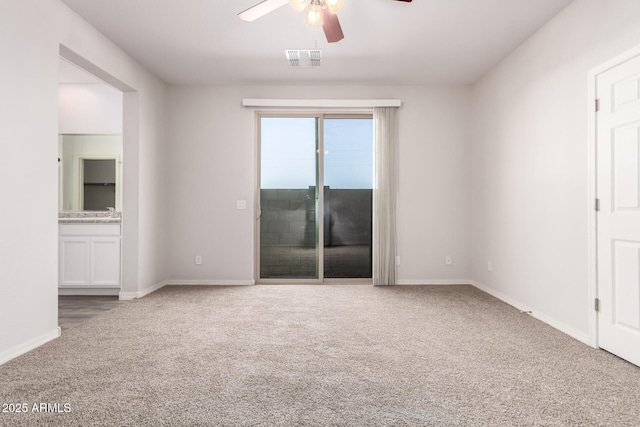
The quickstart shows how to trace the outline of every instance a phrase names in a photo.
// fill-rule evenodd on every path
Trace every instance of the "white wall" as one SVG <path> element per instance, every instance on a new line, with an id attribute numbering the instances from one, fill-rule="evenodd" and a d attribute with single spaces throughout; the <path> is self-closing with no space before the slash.
<path id="1" fill-rule="evenodd" d="M 60 134 L 122 134 L 123 126 L 123 95 L 121 91 L 104 84 L 59 84 L 59 91 L 58 128 Z"/>
<path id="2" fill-rule="evenodd" d="M 164 253 L 157 247 L 162 247 L 164 223 L 162 200 L 157 189 L 163 186 L 164 166 L 160 153 L 163 139 L 164 109 L 164 85 L 135 62 L 119 48 L 57 0 L 2 0 L 0 4 L 0 57 L 4 58 L 0 71 L 0 123 L 4 141 L 0 146 L 0 197 L 4 204 L 0 212 L 0 363 L 57 335 L 57 226 L 58 76 L 60 48 L 61 43 L 138 92 L 139 131 L 135 136 L 136 146 L 124 148 L 140 154 L 140 159 L 131 169 L 131 188 L 137 188 L 141 195 L 135 211 L 138 217 L 130 241 L 135 239 L 138 250 L 126 261 L 135 263 L 137 276 L 129 279 L 131 289 L 140 290 L 151 286 L 163 277 Z"/>
<path id="3" fill-rule="evenodd" d="M 400 112 L 400 186 L 398 205 L 398 250 L 402 263 L 399 268 L 399 281 L 406 283 L 469 279 L 468 256 L 470 226 L 469 213 L 469 176 L 468 159 L 469 87 L 384 87 L 380 86 L 362 87 L 345 86 L 325 87 L 249 87 L 171 87 L 169 93 L 169 125 L 168 170 L 170 177 L 167 189 L 170 235 L 168 279 L 247 281 L 253 280 L 255 147 L 255 110 L 241 108 L 242 98 L 400 98 L 404 102 Z M 246 199 L 249 205 L 247 210 L 235 210 L 237 199 Z M 454 266 L 445 266 L 445 255 L 453 255 Z M 203 256 L 202 265 L 196 266 L 193 259 L 196 254 Z"/>
<path id="4" fill-rule="evenodd" d="M 524 307 L 532 308 L 534 314 L 584 341 L 588 338 L 588 311 L 592 305 L 587 301 L 587 188 L 587 110 L 593 101 L 587 99 L 587 70 L 640 43 L 640 3 L 636 0 L 577 0 L 570 5 L 474 85 L 472 100 L 472 250 L 471 269 L 473 277 L 490 291 Z M 486 271 L 489 259 L 493 262 L 493 272 Z"/>

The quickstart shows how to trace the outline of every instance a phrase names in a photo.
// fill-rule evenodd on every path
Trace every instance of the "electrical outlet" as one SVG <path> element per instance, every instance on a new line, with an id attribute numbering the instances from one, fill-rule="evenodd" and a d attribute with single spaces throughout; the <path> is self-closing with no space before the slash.
<path id="1" fill-rule="evenodd" d="M 487 266 L 487 271 L 492 272 L 493 270 L 492 262 L 490 261 L 488 261 Z"/>
<path id="2" fill-rule="evenodd" d="M 400 265 L 400 256 L 396 256 L 396 265 Z"/>
<path id="3" fill-rule="evenodd" d="M 445 264 L 448 265 L 452 265 L 452 257 L 450 256 L 446 256 L 445 259 Z"/>
<path id="4" fill-rule="evenodd" d="M 196 255 L 195 258 L 195 264 L 197 265 L 201 265 L 202 263 L 202 257 L 200 255 Z"/>

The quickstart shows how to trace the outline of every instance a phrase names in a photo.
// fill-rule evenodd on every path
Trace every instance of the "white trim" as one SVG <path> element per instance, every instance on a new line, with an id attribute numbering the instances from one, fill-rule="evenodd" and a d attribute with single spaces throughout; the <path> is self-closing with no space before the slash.
<path id="1" fill-rule="evenodd" d="M 165 280 L 165 285 L 182 286 L 206 285 L 209 286 L 242 286 L 253 285 L 255 284 L 254 280 L 178 280 L 172 279 L 174 280 Z"/>
<path id="2" fill-rule="evenodd" d="M 423 285 L 427 286 L 434 285 L 472 285 L 473 280 L 467 279 L 432 279 L 416 280 L 414 279 L 408 280 L 398 280 L 397 285 Z"/>
<path id="3" fill-rule="evenodd" d="M 590 346 L 590 339 L 589 335 L 575 329 L 561 322 L 559 322 L 552 317 L 544 313 L 539 312 L 528 306 L 516 300 L 490 288 L 482 283 L 472 280 L 470 284 L 482 291 L 510 305 L 523 312 L 526 312 L 536 319 L 541 321 L 583 343 Z"/>
<path id="4" fill-rule="evenodd" d="M 0 365 L 1 365 L 34 349 L 43 345 L 48 342 L 61 336 L 61 331 L 60 327 L 56 327 L 54 330 L 35 338 L 27 341 L 4 352 L 0 353 Z"/>
<path id="5" fill-rule="evenodd" d="M 633 59 L 636 57 L 640 56 L 640 45 L 638 45 L 633 48 L 626 51 L 621 54 L 616 56 L 609 60 L 593 68 L 589 71 L 589 75 L 596 75 L 601 74 L 623 63 Z"/>
<path id="6" fill-rule="evenodd" d="M 144 290 L 136 292 L 119 292 L 119 300 L 131 300 L 143 297 L 153 292 L 158 290 L 163 287 L 167 284 L 166 279 Z"/>
<path id="7" fill-rule="evenodd" d="M 242 107 L 275 108 L 362 108 L 385 107 L 400 107 L 402 103 L 400 99 L 260 99 L 246 98 L 242 100 Z"/>
<path id="8" fill-rule="evenodd" d="M 588 317 L 589 345 L 598 349 L 598 340 L 597 313 L 593 308 L 593 302 L 598 295 L 597 284 L 597 218 L 595 208 L 595 200 L 597 196 L 596 139 L 596 121 L 595 102 L 597 90 L 596 85 L 597 77 L 597 73 L 592 70 L 588 72 L 588 111 L 587 115 L 588 125 L 587 154 L 587 228 L 587 287 Z"/>
<path id="9" fill-rule="evenodd" d="M 153 286 L 142 291 L 134 292 L 120 292 L 119 297 L 120 300 L 131 300 L 143 297 L 168 285 L 177 286 L 190 286 L 197 285 L 220 286 L 254 285 L 255 284 L 254 280 L 188 280 L 172 279 L 170 280 L 164 280 Z"/>
<path id="10" fill-rule="evenodd" d="M 594 205 L 597 194 L 597 173 L 596 142 L 597 122 L 594 102 L 597 96 L 597 76 L 623 63 L 640 56 L 640 44 L 592 69 L 588 73 L 588 100 L 587 105 L 588 113 L 587 168 L 587 181 L 588 185 L 587 192 L 587 234 L 588 240 L 587 255 L 588 269 L 587 273 L 588 319 L 588 345 L 598 349 L 598 315 L 594 308 L 594 301 L 598 296 L 597 271 L 597 218 Z"/>

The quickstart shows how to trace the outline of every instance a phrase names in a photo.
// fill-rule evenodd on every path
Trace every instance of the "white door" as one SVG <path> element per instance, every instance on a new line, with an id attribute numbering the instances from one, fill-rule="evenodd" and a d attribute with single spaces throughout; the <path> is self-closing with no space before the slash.
<path id="1" fill-rule="evenodd" d="M 640 366 L 640 57 L 636 57 L 597 76 L 597 94 L 599 105 L 597 116 L 597 194 L 601 208 L 597 214 L 598 295 L 600 308 L 598 315 L 599 346 L 635 364 Z"/>

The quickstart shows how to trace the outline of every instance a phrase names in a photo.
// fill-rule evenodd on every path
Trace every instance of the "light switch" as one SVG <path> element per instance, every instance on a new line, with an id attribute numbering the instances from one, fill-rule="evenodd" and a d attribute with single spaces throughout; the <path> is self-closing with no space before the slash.
<path id="1" fill-rule="evenodd" d="M 247 209 L 247 204 L 246 200 L 237 200 L 236 203 L 236 209 L 239 210 L 243 210 Z"/>

